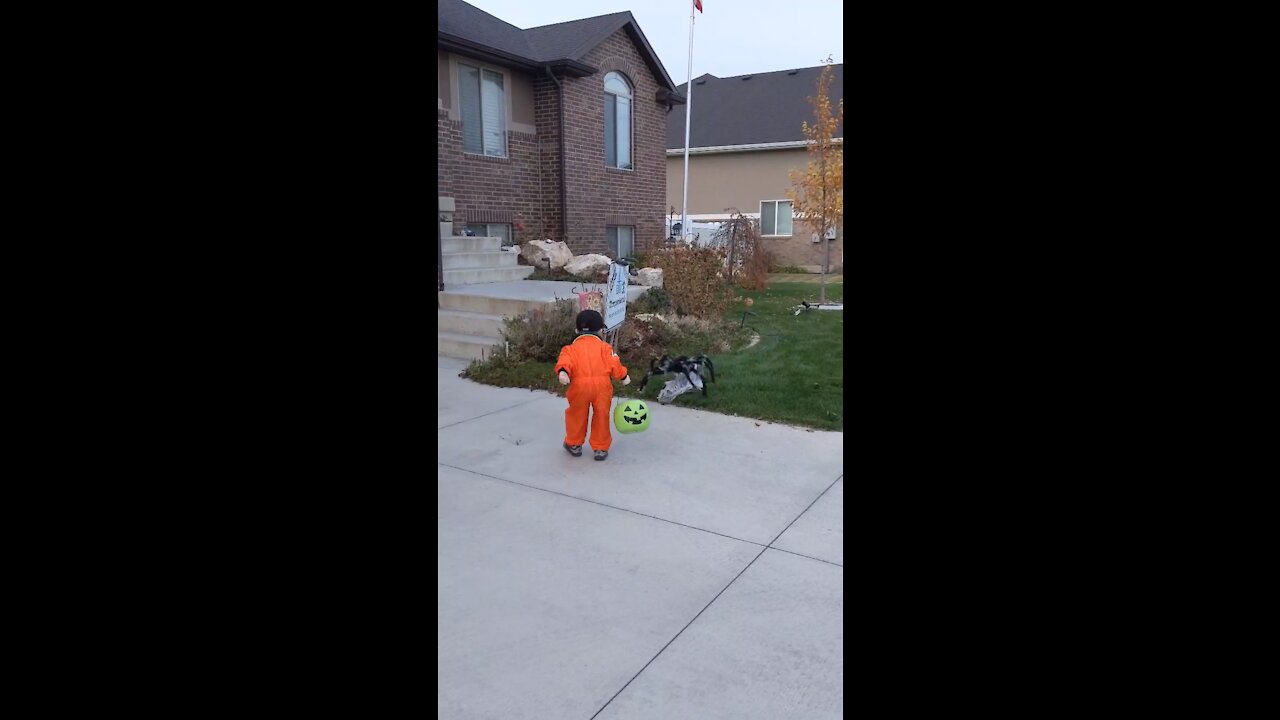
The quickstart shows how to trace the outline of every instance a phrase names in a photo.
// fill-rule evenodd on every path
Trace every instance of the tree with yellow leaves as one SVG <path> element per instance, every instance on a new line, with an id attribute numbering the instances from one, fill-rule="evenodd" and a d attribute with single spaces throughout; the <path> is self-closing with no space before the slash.
<path id="1" fill-rule="evenodd" d="M 802 131 L 806 138 L 809 161 L 803 170 L 792 170 L 789 174 L 792 186 L 786 193 L 793 203 L 793 210 L 796 217 L 805 221 L 817 231 L 824 246 L 820 296 L 820 302 L 825 302 L 826 277 L 830 270 L 830 240 L 825 239 L 829 230 L 841 227 L 843 218 L 843 146 L 835 142 L 834 137 L 843 120 L 844 112 L 843 99 L 839 100 L 838 108 L 833 112 L 829 92 L 834 66 L 833 60 L 830 56 L 824 60 L 825 66 L 818 77 L 815 95 L 807 98 L 814 111 L 814 123 L 802 122 Z"/>

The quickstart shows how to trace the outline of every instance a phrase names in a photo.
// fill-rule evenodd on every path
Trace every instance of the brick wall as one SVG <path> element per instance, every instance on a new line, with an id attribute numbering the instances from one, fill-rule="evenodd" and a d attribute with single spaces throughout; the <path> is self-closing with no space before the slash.
<path id="1" fill-rule="evenodd" d="M 793 235 L 789 238 L 770 237 L 763 240 L 770 252 L 776 265 L 796 265 L 817 273 L 823 262 L 827 241 L 812 242 L 813 227 L 796 218 L 793 225 Z M 831 247 L 830 262 L 833 270 L 843 266 L 843 250 L 844 240 L 843 225 L 837 227 L 837 239 L 829 242 Z"/>
<path id="2" fill-rule="evenodd" d="M 625 30 L 620 30 L 582 58 L 600 72 L 584 78 L 564 78 L 567 181 L 568 238 L 562 236 L 560 211 L 559 88 L 546 75 L 533 77 L 535 135 L 508 131 L 508 158 L 493 158 L 462 153 L 462 123 L 450 120 L 446 111 L 438 112 L 438 194 L 456 198 L 455 228 L 459 231 L 469 222 L 523 222 L 525 231 L 512 230 L 517 241 L 546 238 L 566 241 L 575 254 L 594 252 L 611 255 L 606 242 L 607 225 L 635 226 L 635 248 L 640 250 L 660 243 L 665 235 L 666 156 L 665 151 L 667 107 L 654 100 L 660 86 Z M 623 73 L 632 84 L 633 170 L 605 168 L 603 79 L 611 70 Z"/>
<path id="3" fill-rule="evenodd" d="M 541 232 L 536 239 L 562 239 L 560 202 L 559 127 L 559 100 L 557 84 L 544 74 L 534 80 L 535 125 L 539 141 L 539 148 L 542 207 Z"/>
<path id="4" fill-rule="evenodd" d="M 620 30 L 586 55 L 582 61 L 600 69 L 597 74 L 582 78 L 565 78 L 566 130 L 568 145 L 568 243 L 575 253 L 594 252 L 608 254 L 605 235 L 607 225 L 634 225 L 636 250 L 660 243 L 664 236 L 666 181 L 666 157 L 665 153 L 667 108 L 654 99 L 660 86 L 625 30 Z M 619 170 L 605 167 L 604 75 L 616 70 L 627 77 L 633 88 L 633 128 L 632 155 L 634 170 Z"/>
<path id="5" fill-rule="evenodd" d="M 454 217 L 455 232 L 461 232 L 468 222 L 512 223 L 513 238 L 519 241 L 547 236 L 536 234 L 543 224 L 539 142 L 538 135 L 507 131 L 507 158 L 496 158 L 463 152 L 462 122 L 450 120 L 446 111 L 440 110 L 438 114 L 438 194 L 455 198 L 457 210 Z M 521 231 L 514 227 L 517 222 L 523 223 L 525 230 Z"/>

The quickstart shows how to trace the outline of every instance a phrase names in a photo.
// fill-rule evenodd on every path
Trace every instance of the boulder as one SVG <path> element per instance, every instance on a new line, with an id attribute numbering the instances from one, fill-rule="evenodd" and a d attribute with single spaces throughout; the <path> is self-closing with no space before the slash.
<path id="1" fill-rule="evenodd" d="M 592 278 L 602 272 L 607 272 L 612 260 L 606 256 L 597 254 L 587 254 L 573 257 L 564 265 L 565 270 L 574 276 L 586 278 Z"/>
<path id="2" fill-rule="evenodd" d="M 565 242 L 554 242 L 548 239 L 529 241 L 522 244 L 520 252 L 522 257 L 533 267 L 548 268 L 547 260 L 550 259 L 550 268 L 555 269 L 563 268 L 572 257 L 572 253 Z"/>
<path id="3" fill-rule="evenodd" d="M 663 287 L 663 270 L 659 268 L 643 268 L 638 271 L 636 279 L 640 285 L 659 288 Z"/>

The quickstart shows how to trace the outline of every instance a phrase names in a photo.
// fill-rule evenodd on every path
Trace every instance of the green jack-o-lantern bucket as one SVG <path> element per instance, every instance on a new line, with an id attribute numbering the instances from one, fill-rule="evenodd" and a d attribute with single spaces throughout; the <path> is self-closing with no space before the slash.
<path id="1" fill-rule="evenodd" d="M 618 405 L 615 409 L 613 415 L 614 424 L 618 431 L 624 434 L 636 433 L 647 429 L 649 425 L 649 411 L 647 405 L 641 400 L 632 399 Z"/>

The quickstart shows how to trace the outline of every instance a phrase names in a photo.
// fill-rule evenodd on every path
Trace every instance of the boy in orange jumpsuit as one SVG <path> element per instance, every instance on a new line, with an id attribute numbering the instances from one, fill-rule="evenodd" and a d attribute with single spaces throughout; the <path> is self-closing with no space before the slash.
<path id="1" fill-rule="evenodd" d="M 598 334 L 604 327 L 603 318 L 596 310 L 584 310 L 576 317 L 577 336 L 572 344 L 563 347 L 556 364 L 556 372 L 561 384 L 569 385 L 566 394 L 569 406 L 565 413 L 566 434 L 563 446 L 574 457 L 582 456 L 582 443 L 586 440 L 589 412 L 594 408 L 594 415 L 591 419 L 590 443 L 597 461 L 606 460 L 611 443 L 610 410 L 613 388 L 610 380 L 620 380 L 624 386 L 630 383 L 628 372 L 610 346 Z"/>

